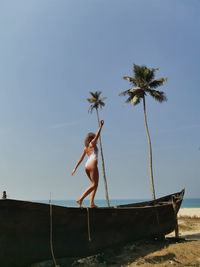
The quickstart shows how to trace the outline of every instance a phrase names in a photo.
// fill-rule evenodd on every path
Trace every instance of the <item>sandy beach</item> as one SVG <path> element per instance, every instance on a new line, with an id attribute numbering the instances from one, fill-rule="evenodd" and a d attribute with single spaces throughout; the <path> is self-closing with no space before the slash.
<path id="1" fill-rule="evenodd" d="M 178 216 L 182 216 L 195 217 L 200 217 L 200 208 L 181 208 L 178 213 Z"/>

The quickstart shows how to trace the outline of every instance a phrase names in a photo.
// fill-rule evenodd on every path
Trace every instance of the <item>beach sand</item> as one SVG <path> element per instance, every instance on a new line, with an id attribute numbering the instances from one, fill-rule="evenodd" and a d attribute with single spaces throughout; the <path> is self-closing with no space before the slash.
<path id="1" fill-rule="evenodd" d="M 135 254 L 136 258 L 130 261 L 126 264 L 119 264 L 118 266 L 129 267 L 134 267 L 138 266 L 143 267 L 157 267 L 180 266 L 200 266 L 200 208 L 180 208 L 178 215 L 179 235 L 181 239 L 177 240 L 174 238 L 175 234 L 174 232 L 167 236 L 167 240 L 156 244 L 156 242 L 141 246 L 141 256 L 138 252 Z M 117 264 L 112 267 L 117 267 Z M 133 252 L 130 257 L 134 255 Z M 137 259 L 137 254 L 139 256 Z"/>
<path id="2" fill-rule="evenodd" d="M 200 217 L 200 208 L 181 208 L 178 213 L 178 216 L 183 216 L 196 217 Z"/>
<path id="3" fill-rule="evenodd" d="M 105 266 L 114 267 L 164 267 L 175 266 L 179 267 L 192 266 L 200 266 L 200 208 L 181 208 L 178 214 L 179 233 L 180 239 L 174 239 L 174 233 L 169 234 L 165 240 L 147 241 L 139 241 L 131 243 L 119 248 L 111 249 L 97 255 L 69 262 L 65 259 L 58 261 L 61 267 L 71 266 L 78 267 L 88 267 L 92 266 L 97 267 L 107 267 Z M 33 267 L 47 267 L 54 266 L 51 260 L 49 262 L 33 265 Z"/>

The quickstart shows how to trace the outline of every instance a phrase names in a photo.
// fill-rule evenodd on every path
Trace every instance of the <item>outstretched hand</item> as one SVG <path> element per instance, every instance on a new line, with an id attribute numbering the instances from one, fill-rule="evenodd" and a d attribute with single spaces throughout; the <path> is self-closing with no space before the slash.
<path id="1" fill-rule="evenodd" d="M 101 120 L 100 123 L 101 128 L 104 124 L 104 120 Z"/>

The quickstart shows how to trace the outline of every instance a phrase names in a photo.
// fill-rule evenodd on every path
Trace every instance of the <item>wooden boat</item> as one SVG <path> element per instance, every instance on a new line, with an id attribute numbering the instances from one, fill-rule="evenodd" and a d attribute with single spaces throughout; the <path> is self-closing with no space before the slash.
<path id="1" fill-rule="evenodd" d="M 150 238 L 170 233 L 175 229 L 177 221 L 176 216 L 181 204 L 184 193 L 184 189 L 180 192 L 173 194 L 151 201 L 105 208 L 81 208 L 66 207 L 23 201 L 7 199 L 0 200 L 0 266 L 21 266 L 29 266 L 33 263 L 49 259 L 51 259 L 50 240 L 50 219 L 52 219 L 52 230 L 54 254 L 56 258 L 80 256 L 86 256 L 94 254 L 105 248 L 123 244 L 132 241 L 145 238 Z M 50 206 L 52 209 L 52 218 L 50 215 Z"/>

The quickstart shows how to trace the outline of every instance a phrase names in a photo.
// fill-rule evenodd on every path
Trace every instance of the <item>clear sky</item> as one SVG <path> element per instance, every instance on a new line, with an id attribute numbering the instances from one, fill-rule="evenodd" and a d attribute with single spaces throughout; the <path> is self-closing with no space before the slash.
<path id="1" fill-rule="evenodd" d="M 131 87 L 129 83 L 121 78 L 126 75 L 132 76 L 133 63 L 160 69 L 156 77 L 168 77 L 168 83 L 159 89 L 166 93 L 168 101 L 161 104 L 147 96 L 147 114 L 153 149 L 153 162 L 156 196 L 169 194 L 186 188 L 186 197 L 200 197 L 200 87 L 200 59 L 200 36 L 199 32 L 200 18 L 200 0 L 194 0 L 66 0 L 1 0 L 0 5 L 0 175 L 0 191 L 6 190 L 10 198 L 23 199 L 49 199 L 50 191 L 53 199 L 76 199 L 90 183 L 84 172 L 84 162 L 72 178 L 71 172 L 82 152 L 84 139 L 88 132 L 97 130 L 96 114 L 88 114 L 89 103 L 85 100 L 89 97 L 89 91 L 102 91 L 102 95 L 107 97 L 106 104 L 100 115 L 105 122 L 102 132 L 102 139 L 110 198 L 151 198 L 147 139 L 145 131 L 142 105 L 135 106 L 123 105 L 125 98 L 117 96 L 122 91 Z M 102 173 L 100 169 L 100 183 L 96 198 L 104 200 L 105 194 Z M 98 167 L 101 169 L 101 160 Z"/>

